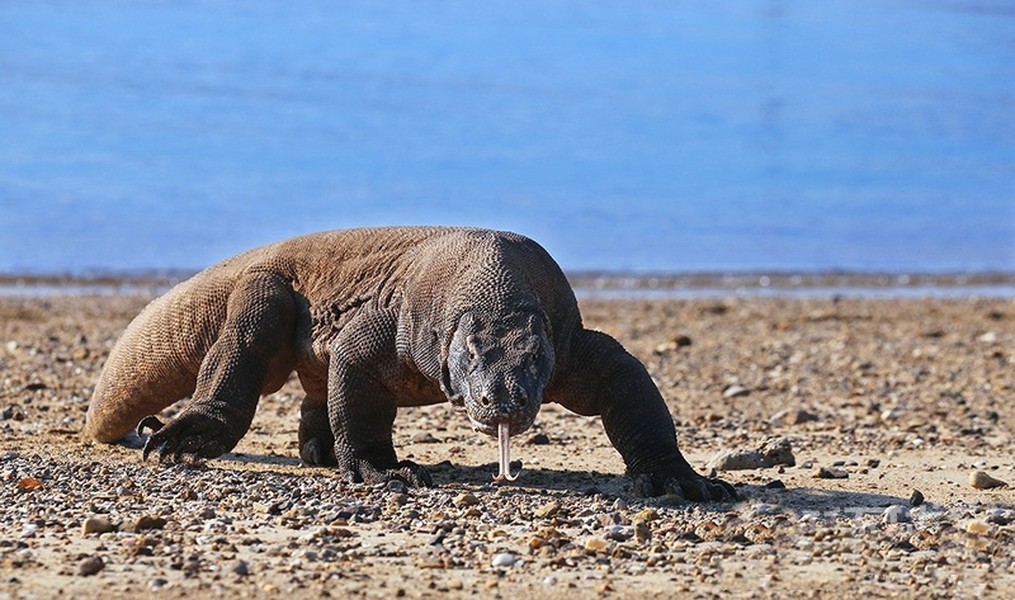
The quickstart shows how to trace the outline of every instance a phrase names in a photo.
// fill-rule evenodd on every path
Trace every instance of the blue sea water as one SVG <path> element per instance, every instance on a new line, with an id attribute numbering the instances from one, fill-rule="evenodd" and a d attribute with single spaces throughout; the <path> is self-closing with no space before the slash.
<path id="1" fill-rule="evenodd" d="M 650 271 L 732 270 L 1015 271 L 1015 5 L 1007 0 L 524 1 L 345 2 L 0 0 L 0 272 L 70 272 L 200 267 L 254 245 L 320 229 L 385 224 L 464 224 L 516 230 L 540 240 L 565 268 Z"/>

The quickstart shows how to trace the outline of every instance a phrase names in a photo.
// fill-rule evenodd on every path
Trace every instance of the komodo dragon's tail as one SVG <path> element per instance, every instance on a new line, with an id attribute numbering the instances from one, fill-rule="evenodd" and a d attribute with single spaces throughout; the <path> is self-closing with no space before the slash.
<path id="1" fill-rule="evenodd" d="M 90 401 L 83 433 L 88 438 L 103 442 L 112 442 L 122 438 L 145 416 L 157 413 L 167 406 L 193 392 L 201 361 L 213 343 L 225 319 L 227 299 L 231 291 L 233 281 L 206 271 L 178 285 L 161 297 L 150 303 L 129 325 L 110 353 Z"/>

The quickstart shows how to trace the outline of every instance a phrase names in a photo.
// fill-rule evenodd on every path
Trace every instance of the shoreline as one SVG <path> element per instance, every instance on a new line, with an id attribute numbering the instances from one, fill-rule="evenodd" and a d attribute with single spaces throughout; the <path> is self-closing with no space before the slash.
<path id="1" fill-rule="evenodd" d="M 780 271 L 644 273 L 620 271 L 567 271 L 566 275 L 577 295 L 583 298 L 650 299 L 685 299 L 733 296 L 790 297 L 855 297 L 872 298 L 965 297 L 969 296 L 1007 298 L 1015 297 L 1015 272 L 944 273 L 872 272 L 850 271 L 810 272 Z M 69 274 L 32 274 L 0 273 L 0 297 L 118 295 L 159 295 L 196 273 L 191 271 L 168 270 L 137 273 L 85 275 Z"/>

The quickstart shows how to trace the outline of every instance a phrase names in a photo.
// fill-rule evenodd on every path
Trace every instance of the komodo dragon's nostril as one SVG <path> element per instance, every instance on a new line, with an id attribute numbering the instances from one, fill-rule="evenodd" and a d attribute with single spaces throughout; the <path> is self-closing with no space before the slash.
<path id="1" fill-rule="evenodd" d="M 487 395 L 481 395 L 479 399 L 480 404 L 485 407 L 489 407 L 490 406 L 492 402 L 489 396 Z"/>

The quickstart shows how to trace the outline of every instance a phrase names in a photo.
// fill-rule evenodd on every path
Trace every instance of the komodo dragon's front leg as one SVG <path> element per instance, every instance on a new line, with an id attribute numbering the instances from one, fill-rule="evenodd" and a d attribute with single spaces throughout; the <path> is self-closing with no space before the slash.
<path id="1" fill-rule="evenodd" d="M 334 452 L 339 471 L 350 482 L 371 482 L 400 479 L 414 486 L 432 486 L 429 472 L 412 461 L 397 461 L 392 439 L 392 428 L 397 409 L 397 395 L 395 391 L 403 371 L 396 348 L 397 314 L 392 311 L 368 311 L 360 314 L 345 326 L 331 345 L 328 386 L 328 412 L 334 440 Z"/>
<path id="2" fill-rule="evenodd" d="M 736 499 L 736 491 L 727 483 L 717 479 L 708 479 L 696 473 L 679 451 L 673 422 L 660 393 L 643 365 L 610 336 L 593 330 L 580 330 L 575 336 L 567 368 L 558 384 L 547 393 L 548 400 L 557 402 L 570 410 L 586 416 L 600 415 L 608 437 L 622 456 L 634 484 L 634 493 L 641 496 L 656 496 L 666 493 L 676 493 L 688 499 L 699 501 Z"/>
<path id="3" fill-rule="evenodd" d="M 138 428 L 149 427 L 155 430 L 145 443 L 144 457 L 155 451 L 162 460 L 171 457 L 178 461 L 185 455 L 213 458 L 231 450 L 248 430 L 261 394 L 273 392 L 283 385 L 293 368 L 294 356 L 295 305 L 291 288 L 286 280 L 275 274 L 262 272 L 248 275 L 238 282 L 228 301 L 226 319 L 216 340 L 202 360 L 191 402 L 178 416 L 164 426 L 155 416 L 144 418 Z"/>

